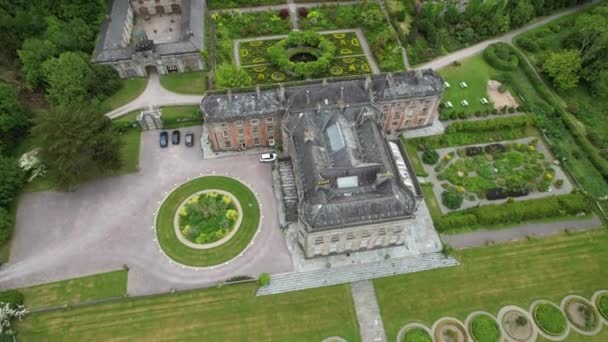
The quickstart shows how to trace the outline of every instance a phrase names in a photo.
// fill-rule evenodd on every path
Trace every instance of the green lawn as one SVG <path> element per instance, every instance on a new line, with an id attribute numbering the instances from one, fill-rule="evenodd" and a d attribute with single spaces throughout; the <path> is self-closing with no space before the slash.
<path id="1" fill-rule="evenodd" d="M 492 247 L 464 250 L 456 253 L 456 257 L 461 261 L 462 265 L 455 267 L 373 280 L 388 340 L 393 342 L 401 326 L 416 319 L 430 326 L 438 319 L 444 316 L 451 316 L 464 320 L 469 313 L 476 310 L 485 310 L 495 315 L 502 306 L 509 304 L 519 305 L 526 310 L 535 299 L 547 299 L 557 303 L 568 294 L 578 294 L 588 298 L 597 290 L 607 288 L 608 270 L 608 233 L 603 229 L 598 231 L 502 245 Z"/>
<path id="2" fill-rule="evenodd" d="M 128 274 L 126 270 L 120 270 L 111 272 L 56 282 L 30 287 L 19 289 L 24 295 L 24 304 L 28 309 L 32 309 L 73 304 L 102 299 L 124 296 L 127 292 L 127 278 Z"/>
<path id="3" fill-rule="evenodd" d="M 250 189 L 235 179 L 219 176 L 208 176 L 195 179 L 180 186 L 170 194 L 162 205 L 157 216 L 156 226 L 158 240 L 164 252 L 177 262 L 193 266 L 207 266 L 216 265 L 234 258 L 245 249 L 257 231 L 260 219 L 260 212 L 259 205 L 255 196 Z M 215 189 L 227 191 L 233 194 L 241 204 L 243 218 L 240 227 L 233 237 L 225 243 L 217 247 L 208 249 L 191 249 L 178 240 L 173 224 L 175 215 L 178 208 L 185 199 L 195 193 L 207 189 Z"/>
<path id="4" fill-rule="evenodd" d="M 173 107 L 163 107 L 162 112 L 163 128 L 168 129 L 172 129 L 197 125 L 202 125 L 202 116 L 200 110 L 198 106 L 175 106 Z"/>
<path id="5" fill-rule="evenodd" d="M 439 72 L 446 82 L 450 83 L 452 87 L 445 89 L 442 100 L 442 104 L 450 100 L 454 107 L 446 111 L 452 111 L 470 113 L 481 112 L 493 108 L 490 104 L 486 105 L 480 104 L 480 99 L 487 96 L 486 87 L 489 80 L 497 74 L 496 70 L 486 63 L 481 54 L 465 60 L 458 66 L 451 65 L 440 70 Z M 468 101 L 469 107 L 464 107 L 459 103 L 463 99 Z M 467 82 L 468 88 L 462 88 L 459 86 L 460 82 Z"/>
<path id="6" fill-rule="evenodd" d="M 160 76 L 161 85 L 168 90 L 178 93 L 202 95 L 206 91 L 207 85 L 207 72 L 197 72 L 173 73 Z"/>
<path id="7" fill-rule="evenodd" d="M 147 78 L 132 78 L 121 80 L 122 84 L 119 90 L 113 95 L 102 102 L 102 106 L 109 111 L 120 107 L 128 103 L 133 100 L 143 92 L 147 84 Z"/>
<path id="8" fill-rule="evenodd" d="M 245 284 L 136 299 L 126 299 L 115 302 L 68 310 L 29 315 L 24 321 L 16 323 L 19 340 L 28 341 L 41 340 L 45 341 L 128 340 L 145 340 L 240 341 L 319 341 L 328 336 L 342 336 L 350 342 L 360 341 L 357 321 L 348 285 L 336 286 L 269 296 L 255 297 L 256 284 Z"/>

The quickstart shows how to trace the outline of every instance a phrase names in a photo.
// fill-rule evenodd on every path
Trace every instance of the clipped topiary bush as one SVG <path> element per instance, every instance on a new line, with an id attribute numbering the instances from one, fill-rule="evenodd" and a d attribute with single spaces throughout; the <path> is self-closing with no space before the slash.
<path id="1" fill-rule="evenodd" d="M 428 150 L 422 153 L 422 159 L 425 164 L 431 165 L 435 165 L 438 162 L 439 158 L 439 154 L 434 150 Z"/>
<path id="2" fill-rule="evenodd" d="M 409 330 L 408 330 L 406 334 L 404 335 L 403 342 L 432 342 L 431 336 L 423 329 L 421 328 L 414 328 Z"/>
<path id="3" fill-rule="evenodd" d="M 451 189 L 442 192 L 442 202 L 444 205 L 450 209 L 458 209 L 462 206 L 463 198 L 462 194 L 455 190 Z"/>
<path id="4" fill-rule="evenodd" d="M 495 342 L 499 341 L 501 334 L 497 323 L 494 318 L 488 315 L 484 314 L 480 314 L 473 319 L 470 324 L 470 329 L 473 340 L 479 342 Z"/>
<path id="5" fill-rule="evenodd" d="M 534 314 L 534 319 L 539 327 L 547 334 L 557 336 L 562 334 L 566 331 L 567 325 L 566 317 L 559 307 L 551 303 L 541 303 L 535 307 L 533 314 Z"/>

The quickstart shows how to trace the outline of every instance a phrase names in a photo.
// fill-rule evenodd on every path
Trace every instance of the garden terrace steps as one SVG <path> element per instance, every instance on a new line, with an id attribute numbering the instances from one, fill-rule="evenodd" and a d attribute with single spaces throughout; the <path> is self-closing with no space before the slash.
<path id="1" fill-rule="evenodd" d="M 288 273 L 273 275 L 270 284 L 260 288 L 257 293 L 258 296 L 275 294 L 347 283 L 363 280 L 416 272 L 459 265 L 458 261 L 452 257 L 448 257 L 441 253 L 432 253 L 428 254 L 420 255 L 378 261 L 369 263 L 327 268 L 318 270 L 295 273 Z"/>
<path id="2" fill-rule="evenodd" d="M 285 207 L 285 219 L 291 222 L 296 221 L 297 217 L 297 212 L 298 198 L 296 189 L 295 184 L 295 178 L 293 172 L 292 164 L 290 159 L 286 159 L 284 160 L 279 160 L 278 165 L 278 169 L 281 187 L 282 196 Z"/>

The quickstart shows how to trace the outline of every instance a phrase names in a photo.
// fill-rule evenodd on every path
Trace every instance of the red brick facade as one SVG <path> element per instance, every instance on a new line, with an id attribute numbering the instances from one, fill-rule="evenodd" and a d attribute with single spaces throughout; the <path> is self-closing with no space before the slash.
<path id="1" fill-rule="evenodd" d="M 433 97 L 420 98 L 404 100 L 400 100 L 378 104 L 382 109 L 384 116 L 384 130 L 387 132 L 418 128 L 431 125 L 436 118 L 440 101 L 440 96 L 431 96 Z"/>
<path id="2" fill-rule="evenodd" d="M 281 127 L 281 120 L 280 115 L 276 114 L 263 117 L 257 117 L 249 119 L 244 119 L 227 122 L 212 123 L 208 123 L 209 137 L 214 151 L 224 151 L 248 149 L 258 147 L 267 147 L 276 145 L 281 143 L 282 138 Z"/>

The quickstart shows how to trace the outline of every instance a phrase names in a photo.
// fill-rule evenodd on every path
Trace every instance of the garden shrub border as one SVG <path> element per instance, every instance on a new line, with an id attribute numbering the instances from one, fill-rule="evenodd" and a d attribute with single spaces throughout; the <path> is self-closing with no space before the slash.
<path id="1" fill-rule="evenodd" d="M 249 247 L 260 227 L 261 221 L 261 205 L 254 191 L 246 184 L 236 178 L 224 176 L 207 175 L 192 179 L 172 189 L 158 207 L 155 223 L 157 244 L 163 253 L 170 259 L 180 264 L 196 268 L 213 266 L 231 261 L 238 256 Z M 243 220 L 239 229 L 231 239 L 220 246 L 208 249 L 191 249 L 178 240 L 174 227 L 174 215 L 177 209 L 185 199 L 195 193 L 207 189 L 223 190 L 231 193 L 241 203 Z"/>

